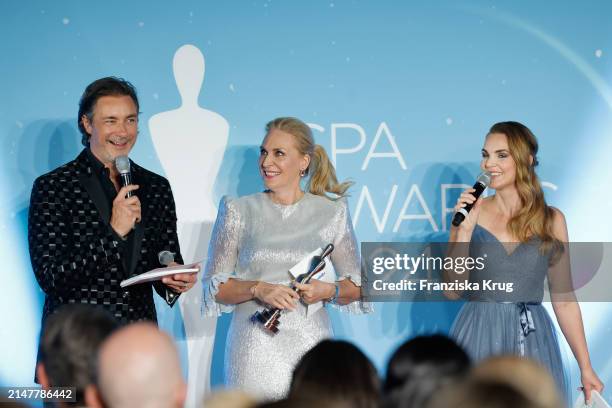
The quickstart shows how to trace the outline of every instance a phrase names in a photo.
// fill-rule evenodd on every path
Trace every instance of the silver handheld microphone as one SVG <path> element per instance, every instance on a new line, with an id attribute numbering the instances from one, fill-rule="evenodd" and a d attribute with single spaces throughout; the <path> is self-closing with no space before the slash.
<path id="1" fill-rule="evenodd" d="M 120 175 L 121 181 L 122 186 L 124 187 L 132 184 L 130 165 L 129 157 L 125 156 L 118 156 L 115 160 L 115 164 L 116 168 Z M 130 197 L 134 195 L 132 191 L 129 191 L 125 196 Z"/>

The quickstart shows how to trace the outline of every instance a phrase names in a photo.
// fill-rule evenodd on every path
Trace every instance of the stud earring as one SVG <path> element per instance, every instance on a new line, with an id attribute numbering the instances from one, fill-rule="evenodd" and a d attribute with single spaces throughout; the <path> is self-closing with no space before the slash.
<path id="1" fill-rule="evenodd" d="M 305 171 L 306 170 L 302 169 L 300 171 L 300 176 L 303 177 L 305 176 Z"/>

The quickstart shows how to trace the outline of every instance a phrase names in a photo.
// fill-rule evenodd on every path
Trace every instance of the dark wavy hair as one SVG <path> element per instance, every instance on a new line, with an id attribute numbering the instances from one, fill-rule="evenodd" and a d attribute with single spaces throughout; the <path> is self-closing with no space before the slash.
<path id="1" fill-rule="evenodd" d="M 382 407 L 399 408 L 422 407 L 426 405 L 433 393 L 463 377 L 468 371 L 470 367 L 470 359 L 463 349 L 448 337 L 441 335 L 432 335 L 428 336 L 418 336 L 402 344 L 393 354 L 388 364 L 383 390 L 384 398 Z"/>
<path id="2" fill-rule="evenodd" d="M 90 135 L 86 131 L 82 121 L 83 116 L 86 116 L 91 123 L 95 106 L 98 99 L 104 96 L 119 96 L 123 95 L 131 97 L 136 106 L 138 112 L 139 110 L 139 103 L 135 87 L 131 83 L 124 79 L 115 77 L 106 77 L 97 80 L 88 85 L 81 97 L 79 104 L 79 109 L 77 121 L 79 129 L 82 135 L 82 144 L 88 147 Z"/>
<path id="3" fill-rule="evenodd" d="M 68 386 L 76 388 L 76 401 L 84 403 L 84 391 L 86 386 L 95 382 L 95 371 L 97 351 L 101 344 L 112 332 L 118 328 L 119 324 L 110 313 L 98 306 L 79 304 L 63 305 L 52 315 L 46 321 L 40 342 L 39 353 L 39 360 L 43 365 L 51 386 L 56 387 Z"/>
<path id="4" fill-rule="evenodd" d="M 380 381 L 376 369 L 364 353 L 354 345 L 346 341 L 332 340 L 324 340 L 309 351 L 301 358 L 294 371 L 288 398 L 312 398 L 314 407 L 317 400 L 335 401 L 340 404 L 345 403 L 355 408 L 373 408 L 378 407 L 380 392 Z"/>

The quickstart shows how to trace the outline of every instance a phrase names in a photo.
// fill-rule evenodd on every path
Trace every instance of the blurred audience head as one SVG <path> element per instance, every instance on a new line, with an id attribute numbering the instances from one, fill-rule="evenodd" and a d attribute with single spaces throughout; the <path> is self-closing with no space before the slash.
<path id="1" fill-rule="evenodd" d="M 432 396 L 430 402 L 424 406 L 430 408 L 484 408 L 545 408 L 532 401 L 523 394 L 514 388 L 506 384 L 495 382 L 491 382 L 484 380 L 470 379 L 465 381 L 451 385 Z"/>
<path id="2" fill-rule="evenodd" d="M 466 374 L 470 367 L 470 361 L 468 356 L 461 347 L 448 337 L 441 335 L 418 336 L 406 342 L 397 349 L 389 361 L 383 389 L 383 407 L 421 407 L 425 405 L 433 393 L 445 386 L 458 380 Z"/>
<path id="3" fill-rule="evenodd" d="M 43 388 L 56 387 L 75 387 L 76 404 L 83 405 L 86 387 L 94 382 L 95 374 L 95 358 L 101 344 L 118 326 L 117 321 L 105 310 L 99 307 L 88 305 L 73 304 L 63 306 L 47 319 L 41 338 L 39 352 L 39 361 L 36 372 L 38 380 Z"/>
<path id="4" fill-rule="evenodd" d="M 340 404 L 346 403 L 353 407 L 377 407 L 379 402 L 380 388 L 380 382 L 375 368 L 367 357 L 355 346 L 345 341 L 331 340 L 323 340 L 303 356 L 294 370 L 289 395 L 290 399 L 304 399 L 313 398 L 336 401 Z"/>
<path id="5" fill-rule="evenodd" d="M 314 408 L 312 407 L 321 408 L 354 408 L 355 406 L 350 401 L 335 399 L 321 399 L 311 395 L 309 398 L 293 398 L 291 397 L 283 400 L 263 402 L 256 406 L 258 408 Z"/>
<path id="6" fill-rule="evenodd" d="M 203 408 L 248 408 L 256 406 L 256 400 L 251 396 L 239 390 L 219 390 L 214 392 L 204 400 Z"/>
<path id="7" fill-rule="evenodd" d="M 561 395 L 553 378 L 546 369 L 534 361 L 516 356 L 498 356 L 485 360 L 473 369 L 470 375 L 474 379 L 505 384 L 515 389 L 531 401 L 539 406 L 544 407 L 551 408 L 563 406 Z"/>
<path id="8" fill-rule="evenodd" d="M 177 351 L 170 337 L 161 331 L 153 323 L 135 323 L 118 330 L 102 344 L 98 357 L 97 388 L 88 393 L 87 402 L 89 406 L 113 408 L 158 408 L 183 407 L 186 395 L 186 385 L 183 379 Z"/>

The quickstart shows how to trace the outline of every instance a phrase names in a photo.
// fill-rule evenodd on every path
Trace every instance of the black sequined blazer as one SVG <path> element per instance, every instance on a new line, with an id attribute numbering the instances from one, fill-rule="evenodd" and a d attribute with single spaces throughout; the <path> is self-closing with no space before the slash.
<path id="1" fill-rule="evenodd" d="M 33 186 L 30 203 L 28 223 L 28 234 L 31 263 L 38 283 L 46 295 L 43 312 L 43 324 L 48 316 L 61 305 L 72 303 L 85 303 L 103 306 L 121 322 L 126 323 L 141 320 L 157 320 L 151 286 L 172 306 L 179 297 L 159 281 L 154 284 L 146 283 L 122 289 L 119 284 L 122 280 L 161 266 L 158 261 L 158 252 L 168 250 L 176 253 L 175 260 L 182 263 L 176 229 L 176 216 L 174 200 L 170 186 L 166 179 L 133 163 L 131 169 L 133 177 L 141 187 L 137 192 L 142 204 L 142 220 L 131 233 L 135 234 L 130 266 L 122 255 L 121 238 L 116 235 L 109 224 L 111 208 L 103 204 L 104 196 L 100 183 L 96 181 L 87 151 L 83 150 L 76 159 L 36 179 Z"/>

